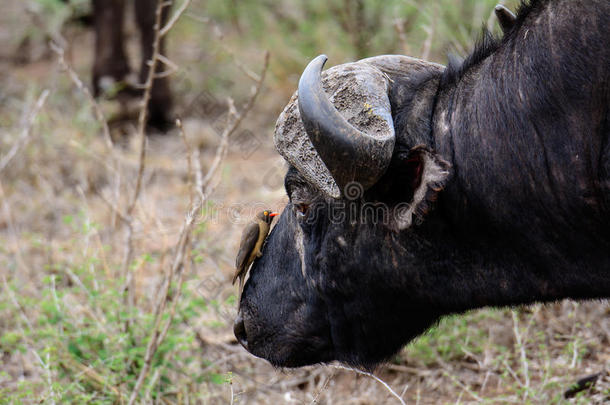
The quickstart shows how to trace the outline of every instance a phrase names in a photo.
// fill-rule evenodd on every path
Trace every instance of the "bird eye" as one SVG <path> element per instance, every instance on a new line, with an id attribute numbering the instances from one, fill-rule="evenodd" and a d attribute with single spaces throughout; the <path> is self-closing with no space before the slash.
<path id="1" fill-rule="evenodd" d="M 309 208 L 309 206 L 308 204 L 298 203 L 299 204 L 295 204 L 294 207 L 297 217 L 302 218 L 306 215 Z"/>

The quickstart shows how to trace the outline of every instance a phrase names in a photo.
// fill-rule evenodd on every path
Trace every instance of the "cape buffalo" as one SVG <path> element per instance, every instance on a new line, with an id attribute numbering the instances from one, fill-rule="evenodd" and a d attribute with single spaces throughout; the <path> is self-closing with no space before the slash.
<path id="1" fill-rule="evenodd" d="M 444 315 L 487 306 L 502 306 L 552 301 L 565 298 L 588 299 L 610 296 L 610 19 L 610 3 L 606 0 L 533 0 L 522 5 L 501 40 L 486 35 L 469 58 L 446 67 L 409 57 L 386 55 L 337 66 L 319 75 L 326 57 L 315 58 L 304 71 L 296 94 L 278 119 L 275 135 L 276 148 L 290 166 L 285 178 L 285 188 L 290 200 L 272 231 L 244 289 L 234 329 L 236 337 L 247 350 L 277 366 L 298 366 L 335 360 L 369 369 L 390 356 Z"/>
<path id="2" fill-rule="evenodd" d="M 124 93 L 134 93 L 138 96 L 141 91 L 133 83 L 129 83 L 128 77 L 131 73 L 125 48 L 126 44 L 126 37 L 124 31 L 124 21 L 126 0 L 92 0 L 95 37 L 95 54 L 94 58 L 92 80 L 94 95 L 98 96 L 105 91 L 114 92 L 118 90 Z M 132 82 L 144 83 L 148 74 L 148 63 L 152 56 L 153 50 L 155 15 L 158 0 L 134 0 L 134 12 L 140 36 L 140 45 L 141 59 L 138 79 Z M 151 92 L 151 96 L 148 108 L 149 112 L 148 124 L 163 131 L 172 125 L 171 115 L 172 101 L 168 77 L 164 76 L 154 80 Z M 162 25 L 166 22 L 170 7 L 165 7 L 161 15 Z M 161 38 L 158 51 L 165 56 L 165 39 Z M 161 71 L 165 69 L 160 62 L 156 70 Z"/>

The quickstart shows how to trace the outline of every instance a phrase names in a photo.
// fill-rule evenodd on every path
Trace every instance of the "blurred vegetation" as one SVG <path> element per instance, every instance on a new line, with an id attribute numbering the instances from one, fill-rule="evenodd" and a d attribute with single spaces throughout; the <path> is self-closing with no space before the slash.
<path id="1" fill-rule="evenodd" d="M 308 61 L 322 52 L 329 56 L 329 66 L 381 54 L 404 54 L 445 64 L 448 52 L 463 56 L 468 54 L 484 26 L 496 33 L 500 31 L 492 13 L 496 0 L 294 0 L 264 1 L 246 0 L 193 0 L 185 16 L 171 34 L 169 50 L 173 60 L 178 60 L 181 70 L 173 80 L 175 92 L 188 100 L 204 89 L 217 97 L 247 95 L 250 84 L 233 62 L 237 61 L 250 67 L 260 65 L 263 50 L 271 50 L 270 79 L 267 84 L 274 93 L 283 95 L 272 108 L 276 114 L 295 88 L 298 76 Z M 44 16 L 44 24 L 26 26 L 25 30 L 16 33 L 15 38 L 57 33 L 69 22 L 74 22 L 89 12 L 89 0 L 29 0 L 30 15 Z M 520 1 L 510 0 L 502 2 L 514 9 Z"/>
<path id="2" fill-rule="evenodd" d="M 205 2 L 195 1 L 175 32 L 175 38 L 191 35 L 200 38 L 199 49 L 188 62 L 189 68 L 197 71 L 201 82 L 196 82 L 196 87 L 208 89 L 217 95 L 226 90 L 227 84 L 239 86 L 240 73 L 232 65 L 232 60 L 256 61 L 263 49 L 271 50 L 271 72 L 269 85 L 275 93 L 283 96 L 275 111 L 282 107 L 295 88 L 298 76 L 308 61 L 322 52 L 329 56 L 329 66 L 381 54 L 403 54 L 416 57 L 423 57 L 444 64 L 449 52 L 464 56 L 471 50 L 483 27 L 488 27 L 497 34 L 500 28 L 491 16 L 496 0 L 442 0 L 438 1 L 412 0 L 288 0 L 273 1 L 233 0 L 210 0 Z M 513 0 L 506 3 L 514 8 L 519 1 Z"/>

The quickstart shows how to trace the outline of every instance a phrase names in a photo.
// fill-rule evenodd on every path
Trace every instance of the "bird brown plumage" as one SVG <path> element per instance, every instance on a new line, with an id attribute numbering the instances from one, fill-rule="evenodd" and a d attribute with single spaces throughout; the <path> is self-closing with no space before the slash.
<path id="1" fill-rule="evenodd" d="M 240 301 L 244 283 L 245 277 L 250 266 L 255 258 L 262 256 L 261 249 L 270 229 L 270 225 L 277 213 L 274 213 L 270 210 L 265 210 L 258 213 L 252 222 L 245 227 L 242 233 L 239 249 L 236 260 L 236 270 L 232 282 L 233 285 L 239 277 L 238 306 Z"/>

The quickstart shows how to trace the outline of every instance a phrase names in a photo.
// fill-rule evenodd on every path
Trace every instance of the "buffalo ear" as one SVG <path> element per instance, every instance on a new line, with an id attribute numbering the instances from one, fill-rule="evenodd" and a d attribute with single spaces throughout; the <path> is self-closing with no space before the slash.
<path id="1" fill-rule="evenodd" d="M 402 230 L 410 227 L 414 222 L 417 224 L 422 222 L 425 216 L 432 208 L 433 204 L 436 200 L 439 192 L 444 188 L 449 178 L 451 165 L 439 156 L 424 146 L 416 146 L 409 151 L 402 163 L 403 167 L 402 179 L 407 182 L 406 186 L 411 188 L 412 192 L 412 199 L 409 203 L 404 202 L 397 205 L 394 210 L 394 217 L 397 229 Z M 404 183 L 401 187 L 405 187 Z"/>

